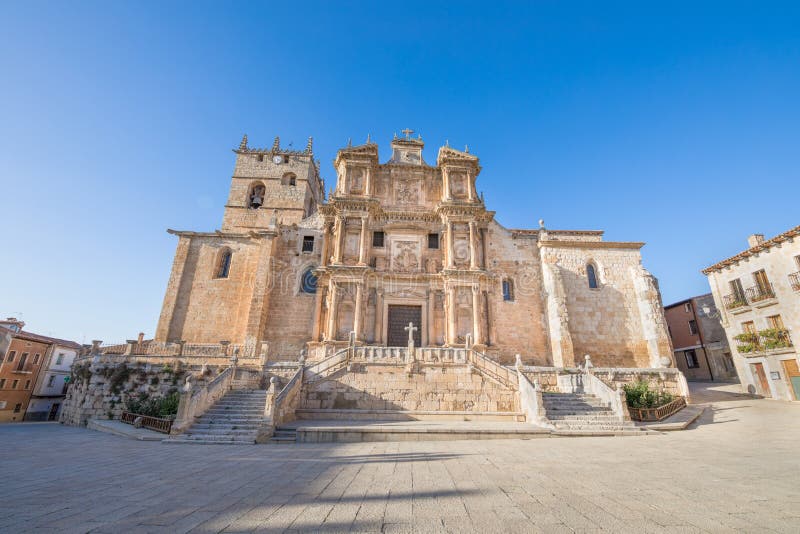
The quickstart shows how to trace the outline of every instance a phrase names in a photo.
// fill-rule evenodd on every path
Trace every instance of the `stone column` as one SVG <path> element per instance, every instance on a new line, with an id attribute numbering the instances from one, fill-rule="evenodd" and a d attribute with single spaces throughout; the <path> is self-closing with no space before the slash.
<path id="1" fill-rule="evenodd" d="M 363 304 L 362 306 L 363 294 L 363 284 L 360 280 L 356 285 L 356 290 L 354 314 L 353 329 L 357 340 L 362 339 L 362 312 Z"/>
<path id="2" fill-rule="evenodd" d="M 376 344 L 382 344 L 383 342 L 382 338 L 383 330 L 383 290 L 379 288 L 376 291 L 375 320 L 374 329 L 374 338 Z"/>
<path id="3" fill-rule="evenodd" d="M 447 201 L 451 199 L 450 184 L 449 175 L 449 170 L 446 168 L 442 169 L 443 185 L 443 199 Z"/>
<path id="4" fill-rule="evenodd" d="M 320 266 L 323 267 L 327 266 L 330 256 L 329 247 L 331 236 L 331 224 L 327 221 L 323 226 L 322 242 L 321 249 L 321 257 Z"/>
<path id="5" fill-rule="evenodd" d="M 323 289 L 324 288 L 318 286 L 315 298 L 315 307 L 313 328 L 312 339 L 315 341 L 319 341 L 320 334 L 322 326 L 321 322 L 322 320 Z"/>
<path id="6" fill-rule="evenodd" d="M 344 231 L 345 229 L 345 220 L 341 217 L 337 217 L 335 224 L 334 236 L 335 240 L 334 251 L 334 263 L 341 263 L 342 261 Z"/>
<path id="7" fill-rule="evenodd" d="M 451 221 L 447 221 L 446 226 L 447 230 L 446 237 L 446 264 L 447 268 L 454 268 L 454 249 L 453 224 Z"/>
<path id="8" fill-rule="evenodd" d="M 426 290 L 427 304 L 427 318 L 426 322 L 425 335 L 423 339 L 425 346 L 434 346 L 434 331 L 433 333 L 434 325 L 434 291 L 430 290 Z"/>
<path id="9" fill-rule="evenodd" d="M 358 263 L 361 265 L 366 265 L 367 240 L 366 242 L 367 226 L 367 217 L 362 215 L 361 220 L 361 231 L 359 243 L 359 258 Z"/>
<path id="10" fill-rule="evenodd" d="M 329 288 L 329 299 L 327 332 L 326 336 L 328 340 L 335 340 L 336 332 L 336 323 L 338 308 L 338 289 L 334 281 L 331 280 Z"/>
<path id="11" fill-rule="evenodd" d="M 469 237 L 470 259 L 470 269 L 477 269 L 477 260 L 476 255 L 477 251 L 476 242 L 476 230 L 474 221 L 469 221 Z M 476 341 L 477 344 L 477 338 Z"/>
<path id="12" fill-rule="evenodd" d="M 452 345 L 456 344 L 456 319 L 455 315 L 456 309 L 456 288 L 452 287 L 448 291 L 448 299 L 446 308 L 447 322 L 447 329 L 446 336 L 447 344 Z"/>
<path id="13" fill-rule="evenodd" d="M 474 191 L 473 192 L 474 186 L 471 175 L 468 171 L 466 174 L 466 180 L 468 199 L 471 203 L 475 200 Z M 477 344 L 477 339 L 476 342 Z"/>
<path id="14" fill-rule="evenodd" d="M 372 172 L 371 168 L 367 168 L 365 172 L 366 175 L 365 180 L 365 196 L 372 196 Z"/>
<path id="15" fill-rule="evenodd" d="M 478 285 L 474 285 L 472 288 L 473 328 L 474 344 L 483 344 L 483 340 L 481 318 L 481 314 L 480 289 Z"/>

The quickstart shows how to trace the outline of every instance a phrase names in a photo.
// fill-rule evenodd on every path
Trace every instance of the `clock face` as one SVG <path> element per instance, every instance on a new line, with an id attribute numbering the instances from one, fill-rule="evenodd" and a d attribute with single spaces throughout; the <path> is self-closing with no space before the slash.
<path id="1" fill-rule="evenodd" d="M 282 161 L 283 160 L 281 156 L 277 155 L 273 157 L 273 162 L 276 164 L 280 164 Z"/>

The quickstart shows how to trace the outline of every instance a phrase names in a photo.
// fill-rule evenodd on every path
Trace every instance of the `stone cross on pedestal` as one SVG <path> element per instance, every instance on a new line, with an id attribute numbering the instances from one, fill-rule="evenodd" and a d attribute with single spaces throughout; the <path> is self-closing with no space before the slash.
<path id="1" fill-rule="evenodd" d="M 414 333 L 419 329 L 413 325 L 413 322 L 409 322 L 408 326 L 403 329 L 408 332 L 408 350 L 407 361 L 411 362 L 415 361 L 414 346 Z"/>

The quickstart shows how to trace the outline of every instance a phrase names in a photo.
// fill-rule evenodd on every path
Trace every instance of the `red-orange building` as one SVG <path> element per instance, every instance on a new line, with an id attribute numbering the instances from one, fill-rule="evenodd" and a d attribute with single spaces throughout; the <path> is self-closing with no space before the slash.
<path id="1" fill-rule="evenodd" d="M 22 331 L 15 334 L 5 355 L 0 355 L 0 411 L 0 422 L 22 421 L 29 404 L 39 373 L 52 345 L 39 339 L 37 335 L 30 335 L 26 332 Z"/>

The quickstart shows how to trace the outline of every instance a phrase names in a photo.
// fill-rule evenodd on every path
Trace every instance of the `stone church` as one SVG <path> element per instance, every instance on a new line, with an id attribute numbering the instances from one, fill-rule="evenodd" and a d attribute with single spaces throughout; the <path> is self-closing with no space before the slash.
<path id="1" fill-rule="evenodd" d="M 229 343 L 245 357 L 260 357 L 267 362 L 296 361 L 303 352 L 310 361 L 318 360 L 351 342 L 359 346 L 404 347 L 412 333 L 416 347 L 472 347 L 502 364 L 512 363 L 518 353 L 526 365 L 561 367 L 578 367 L 589 353 L 595 366 L 653 368 L 666 366 L 672 353 L 656 279 L 641 265 L 641 242 L 604 242 L 602 230 L 550 230 L 540 220 L 539 229 L 510 229 L 499 224 L 475 187 L 482 168 L 476 155 L 446 146 L 440 147 L 434 165 L 425 161 L 423 140 L 407 130 L 391 141 L 391 159 L 381 163 L 377 144 L 368 139 L 365 144 L 341 148 L 333 161 L 337 182 L 327 196 L 310 138 L 304 151 L 282 148 L 278 137 L 270 148 L 250 148 L 246 135 L 237 149 L 235 167 L 220 229 L 208 232 L 168 230 L 178 237 L 177 249 L 155 338 L 155 342 Z"/>

